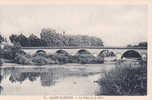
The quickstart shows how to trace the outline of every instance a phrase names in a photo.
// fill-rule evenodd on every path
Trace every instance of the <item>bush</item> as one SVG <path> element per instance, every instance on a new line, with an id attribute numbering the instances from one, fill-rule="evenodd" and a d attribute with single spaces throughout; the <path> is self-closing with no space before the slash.
<path id="1" fill-rule="evenodd" d="M 39 57 L 41 56 L 37 57 L 33 57 L 32 59 L 32 62 L 34 62 L 34 64 L 39 65 L 44 65 L 48 64 L 47 59 L 44 57 Z"/>
<path id="2" fill-rule="evenodd" d="M 50 58 L 54 60 L 59 64 L 72 63 L 73 63 L 73 59 L 71 55 L 67 52 L 64 50 L 60 50 L 56 51 L 57 52 L 53 55 L 49 55 Z"/>
<path id="3" fill-rule="evenodd" d="M 25 54 L 25 52 L 21 50 L 21 49 L 20 45 L 16 44 L 14 44 L 14 46 L 9 45 L 5 45 L 4 47 L 5 48 L 0 50 L 1 58 L 7 59 L 10 60 L 14 60 L 14 58 L 15 58 L 17 54 Z"/>
<path id="4" fill-rule="evenodd" d="M 111 57 L 116 56 L 114 52 L 112 51 L 106 50 L 102 50 L 98 55 L 98 56 L 103 57 Z"/>
<path id="5" fill-rule="evenodd" d="M 57 62 L 55 61 L 49 57 L 47 55 L 40 52 L 33 55 L 33 56 L 26 54 L 17 54 L 17 55 L 14 60 L 15 63 L 26 65 L 43 65 L 50 64 L 54 64 Z"/>
<path id="6" fill-rule="evenodd" d="M 3 78 L 2 75 L 0 75 L 0 84 Z M 4 88 L 0 85 L 0 94 L 1 92 L 3 89 Z"/>
<path id="7" fill-rule="evenodd" d="M 45 51 L 41 50 L 38 50 L 32 57 L 32 62 L 36 65 L 40 65 L 53 64 L 56 62 L 54 61 L 50 58 L 48 56 Z"/>
<path id="8" fill-rule="evenodd" d="M 57 65 L 58 63 L 59 65 L 59 61 L 55 54 L 52 54 L 48 55 L 48 57 L 49 58 L 55 61 Z"/>
<path id="9" fill-rule="evenodd" d="M 89 51 L 85 50 L 79 50 L 75 56 L 75 59 L 77 59 L 77 63 L 86 64 L 92 64 L 97 63 L 97 61 L 96 57 L 93 56 Z"/>
<path id="10" fill-rule="evenodd" d="M 55 64 L 57 62 L 55 61 L 46 54 L 47 53 L 41 52 L 39 52 L 35 54 L 32 58 L 32 62 L 37 65 L 42 65 L 51 64 Z"/>
<path id="11" fill-rule="evenodd" d="M 128 64 L 129 65 L 125 64 L 121 64 L 116 66 L 117 67 L 108 72 L 105 72 L 104 78 L 103 76 L 99 81 L 100 86 L 101 84 L 101 90 L 100 88 L 101 92 L 100 91 L 99 95 L 146 95 L 147 93 L 147 64 L 143 63 L 145 64 L 139 65 L 137 66 L 139 67 L 134 67 L 134 65 Z"/>
<path id="12" fill-rule="evenodd" d="M 1 50 L 1 53 L 2 57 L 1 58 L 12 60 L 15 56 L 15 54 L 12 48 L 12 46 L 8 46 L 8 45 L 4 47 L 5 48 Z"/>
<path id="13" fill-rule="evenodd" d="M 2 59 L 1 58 L 0 61 L 0 67 L 3 63 Z"/>
<path id="14" fill-rule="evenodd" d="M 50 64 L 54 64 L 57 63 L 53 60 L 49 58 L 47 58 L 40 56 L 36 56 L 38 57 L 34 57 L 33 56 L 32 61 L 35 65 L 43 65 Z"/>
<path id="15" fill-rule="evenodd" d="M 97 61 L 96 57 L 95 57 L 92 55 L 79 55 L 77 56 L 76 56 L 78 60 L 78 63 L 83 64 L 93 64 L 97 63 Z"/>
<path id="16" fill-rule="evenodd" d="M 0 76 L 0 84 L 1 82 L 3 77 L 2 76 L 1 74 Z"/>
<path id="17" fill-rule="evenodd" d="M 73 60 L 72 56 L 68 55 L 56 54 L 56 56 L 55 54 L 56 58 L 59 62 L 59 64 L 72 63 L 73 63 L 73 62 L 72 58 Z"/>
<path id="18" fill-rule="evenodd" d="M 104 63 L 104 57 L 98 56 L 97 57 L 97 63 L 101 63 L 99 64 Z"/>
<path id="19" fill-rule="evenodd" d="M 16 63 L 25 65 L 29 65 L 33 64 L 32 61 L 31 57 L 29 56 L 31 55 L 23 55 L 19 54 L 15 57 L 14 62 Z"/>

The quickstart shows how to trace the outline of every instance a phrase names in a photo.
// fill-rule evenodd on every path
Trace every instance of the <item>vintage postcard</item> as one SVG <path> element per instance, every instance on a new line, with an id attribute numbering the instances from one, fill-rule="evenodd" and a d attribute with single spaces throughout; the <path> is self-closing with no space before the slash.
<path id="1" fill-rule="evenodd" d="M 19 98 L 25 99 L 24 96 L 30 99 L 33 95 L 35 99 L 53 100 L 58 99 L 100 99 L 111 99 L 115 97 L 120 98 L 127 97 L 131 99 L 143 99 L 148 100 L 151 96 L 151 84 L 150 69 L 150 37 L 150 15 L 151 7 L 150 2 L 144 2 L 140 1 L 131 3 L 132 2 L 94 2 L 73 2 L 68 1 L 64 2 L 60 2 L 40 1 L 36 2 L 32 1 L 22 2 L 17 1 L 15 2 L 2 2 L 0 5 L 0 98 L 14 99 Z"/>

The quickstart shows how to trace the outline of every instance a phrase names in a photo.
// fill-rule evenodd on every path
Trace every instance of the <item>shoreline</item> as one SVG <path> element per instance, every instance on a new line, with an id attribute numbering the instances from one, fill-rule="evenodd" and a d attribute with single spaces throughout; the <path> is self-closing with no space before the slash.
<path id="1" fill-rule="evenodd" d="M 70 67 L 68 66 L 72 67 L 70 66 L 76 66 L 74 67 L 78 66 L 82 65 L 80 66 L 85 66 L 86 67 L 90 65 L 90 66 L 93 65 L 105 65 L 114 64 L 117 62 L 104 62 L 106 63 L 98 64 L 99 63 L 95 64 L 84 64 L 74 63 L 60 64 L 52 64 L 48 65 L 50 64 L 46 65 L 40 65 L 42 66 L 38 65 L 25 65 L 14 63 L 2 63 L 4 64 L 0 66 L 0 68 L 9 68 L 13 67 L 26 68 L 45 68 L 50 67 L 48 68 L 57 67 L 64 67 L 62 66 L 66 67 L 64 66 Z"/>

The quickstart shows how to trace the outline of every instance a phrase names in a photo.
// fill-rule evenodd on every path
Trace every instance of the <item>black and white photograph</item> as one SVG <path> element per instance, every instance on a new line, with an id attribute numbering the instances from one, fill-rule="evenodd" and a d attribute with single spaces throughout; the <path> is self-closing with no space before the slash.
<path id="1" fill-rule="evenodd" d="M 148 32 L 148 6 L 145 4 L 66 4 L 62 5 L 58 4 L 17 4 L 6 4 L 4 5 L 0 5 L 0 96 L 28 96 L 26 95 L 35 96 L 52 96 L 56 95 L 61 96 L 147 96 L 147 79 L 148 44 L 148 40 L 147 36 Z"/>

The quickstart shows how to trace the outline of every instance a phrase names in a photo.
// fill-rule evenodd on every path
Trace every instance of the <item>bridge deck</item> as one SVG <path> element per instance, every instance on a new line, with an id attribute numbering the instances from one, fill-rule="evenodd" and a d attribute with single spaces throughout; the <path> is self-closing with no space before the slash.
<path id="1" fill-rule="evenodd" d="M 22 49 L 147 49 L 147 47 L 105 47 L 101 46 L 103 47 L 22 47 Z"/>

